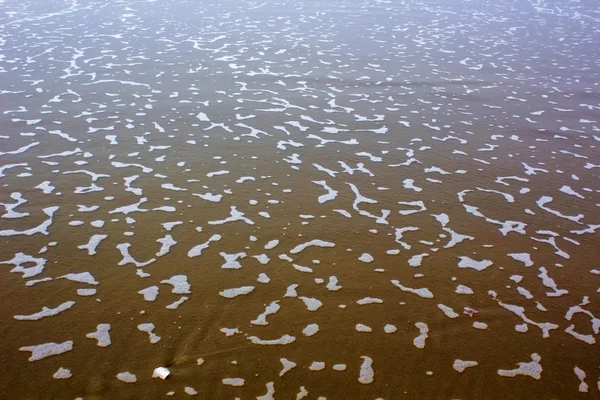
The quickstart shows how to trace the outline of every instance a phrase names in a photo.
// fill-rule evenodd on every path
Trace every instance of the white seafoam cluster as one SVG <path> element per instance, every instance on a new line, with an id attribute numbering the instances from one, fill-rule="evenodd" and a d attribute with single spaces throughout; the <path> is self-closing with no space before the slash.
<path id="1" fill-rule="evenodd" d="M 130 327 L 149 349 L 169 341 L 168 328 L 151 318 L 157 306 L 174 313 L 187 313 L 211 293 L 190 267 L 223 269 L 222 279 L 212 296 L 234 307 L 259 303 L 244 327 L 221 321 L 212 333 L 248 346 L 285 346 L 284 368 L 298 368 L 318 375 L 333 371 L 351 374 L 361 385 L 374 382 L 379 353 L 350 355 L 342 360 L 325 359 L 316 354 L 310 364 L 293 363 L 296 348 L 315 348 L 336 331 L 325 321 L 339 311 L 352 334 L 377 342 L 406 335 L 403 344 L 424 354 L 445 324 L 465 325 L 474 340 L 484 340 L 480 334 L 500 335 L 494 314 L 510 325 L 510 334 L 546 338 L 560 331 L 577 344 L 595 347 L 600 326 L 593 300 L 598 288 L 598 266 L 575 263 L 579 252 L 596 253 L 590 244 L 599 230 L 596 144 L 600 141 L 596 103 L 584 97 L 596 90 L 595 55 L 575 54 L 565 44 L 584 33 L 563 21 L 572 19 L 594 43 L 596 14 L 575 3 L 559 7 L 523 2 L 532 12 L 499 21 L 490 10 L 462 16 L 446 6 L 411 5 L 429 19 L 416 21 L 405 3 L 365 2 L 360 11 L 310 15 L 301 3 L 291 6 L 298 16 L 281 15 L 266 22 L 257 13 L 274 5 L 243 2 L 229 13 L 206 6 L 201 11 L 223 23 L 175 32 L 177 18 L 167 6 L 153 34 L 138 38 L 132 34 L 149 28 L 143 15 L 153 15 L 151 2 L 82 6 L 74 1 L 55 12 L 11 10 L 2 31 L 0 66 L 9 84 L 0 93 L 8 106 L 2 113 L 7 131 L 0 133 L 1 227 L 3 272 L 19 274 L 30 294 L 43 285 L 62 285 L 71 297 L 20 307 L 13 317 L 15 327 L 64 320 L 111 295 L 108 273 L 136 284 L 135 294 L 149 311 Z M 521 54 L 519 44 L 527 24 L 558 25 L 550 51 L 562 55 L 558 69 L 540 75 L 542 56 Z M 19 347 L 35 361 L 85 347 L 78 338 L 57 338 L 49 333 L 47 343 Z M 118 338 L 109 315 L 99 313 L 84 337 L 98 351 L 108 351 Z M 23 47 L 13 30 L 37 28 L 68 32 L 74 17 L 102 22 L 87 25 L 85 34 L 69 36 L 59 50 L 46 30 L 28 36 Z M 515 353 L 515 365 L 497 365 L 500 376 L 522 375 L 543 381 L 542 351 L 527 360 Z M 470 34 L 489 29 L 518 56 L 509 56 L 473 35 L 463 45 L 455 40 L 456 25 Z M 594 374 L 572 354 L 566 369 L 580 381 L 578 391 L 596 390 L 583 381 Z M 367 57 L 336 29 L 339 19 L 372 45 Z M 363 319 L 363 314 L 406 305 L 420 309 L 404 320 L 385 313 L 377 320 Z M 56 273 L 57 251 L 89 256 L 89 266 L 66 264 Z M 374 10 L 406 22 L 397 25 L 363 24 L 360 18 Z M 280 322 L 282 311 L 298 306 L 308 319 L 293 325 Z M 56 365 L 54 379 L 78 378 L 76 365 Z M 443 368 L 467 374 L 481 361 L 455 361 Z M 251 378 L 232 373 L 220 378 L 224 386 L 237 387 Z M 179 251 L 184 255 L 165 277 L 155 271 Z M 158 222 L 162 234 L 146 241 L 145 220 Z M 125 383 L 137 382 L 140 371 L 113 373 Z M 565 274 L 573 270 L 590 280 L 576 286 Z M 587 78 L 577 81 L 559 71 L 575 67 Z M 476 310 L 479 296 L 486 297 L 494 310 Z M 121 261 L 95 269 L 112 251 Z M 263 399 L 274 397 L 276 382 L 267 381 Z M 179 391 L 198 396 L 200 388 L 191 382 Z M 312 374 L 295 394 L 304 399 Z M 183 70 L 172 63 L 169 53 L 185 60 Z M 451 284 L 451 297 L 434 279 Z M 31 245 L 16 248 L 12 245 L 25 237 Z M 317 42 L 309 38 L 313 29 L 323 35 Z M 253 235 L 248 244 L 235 230 Z M 487 288 L 478 283 L 480 275 L 489 281 Z M 347 5 L 335 3 L 335 9 L 347 12 Z M 532 35 L 529 43 L 546 44 Z"/>

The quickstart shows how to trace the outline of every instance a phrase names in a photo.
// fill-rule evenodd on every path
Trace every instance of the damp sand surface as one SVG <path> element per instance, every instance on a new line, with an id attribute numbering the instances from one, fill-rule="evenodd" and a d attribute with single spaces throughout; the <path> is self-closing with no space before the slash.
<path id="1" fill-rule="evenodd" d="M 29 1 L 1 3 L 0 30 L 0 304 L 1 397 L 20 399 L 156 399 L 160 398 L 329 399 L 580 399 L 600 396 L 597 349 L 600 332 L 600 186 L 600 125 L 599 70 L 600 17 L 595 3 L 522 0 L 483 4 L 465 1 L 187 1 Z"/>

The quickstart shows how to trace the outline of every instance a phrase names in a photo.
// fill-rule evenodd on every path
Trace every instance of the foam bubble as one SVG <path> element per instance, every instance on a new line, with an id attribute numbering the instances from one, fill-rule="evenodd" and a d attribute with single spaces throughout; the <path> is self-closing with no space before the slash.
<path id="1" fill-rule="evenodd" d="M 300 296 L 301 301 L 302 300 L 309 311 L 315 311 L 319 309 L 323 304 L 322 302 L 315 298 L 310 298 L 302 296 Z"/>
<path id="2" fill-rule="evenodd" d="M 383 302 L 383 300 L 379 298 L 366 297 L 358 300 L 357 299 L 357 304 L 361 305 L 372 304 L 382 304 Z"/>
<path id="3" fill-rule="evenodd" d="M 275 314 L 281 308 L 279 304 L 279 300 L 276 300 L 271 303 L 266 307 L 264 312 L 257 317 L 256 319 L 251 321 L 251 324 L 256 325 L 268 325 L 266 318 L 268 315 Z"/>
<path id="4" fill-rule="evenodd" d="M 466 361 L 458 359 L 456 359 L 453 364 L 453 369 L 460 373 L 464 372 L 467 368 L 474 367 L 480 364 L 477 363 L 479 362 L 473 361 Z"/>
<path id="5" fill-rule="evenodd" d="M 137 326 L 138 330 L 145 332 L 149 335 L 149 339 L 150 343 L 154 344 L 161 340 L 161 337 L 160 337 L 153 333 L 155 327 L 153 323 L 142 323 Z"/>
<path id="6" fill-rule="evenodd" d="M 363 384 L 369 384 L 373 382 L 374 378 L 374 371 L 372 367 L 373 361 L 370 357 L 366 356 L 362 356 L 359 358 L 363 359 L 363 363 L 361 364 L 359 377 L 358 381 Z"/>
<path id="7" fill-rule="evenodd" d="M 40 312 L 29 315 L 15 315 L 13 319 L 20 320 L 39 320 L 43 318 L 57 315 L 71 308 L 75 303 L 74 301 L 67 301 L 54 308 L 43 307 Z"/>
<path id="8" fill-rule="evenodd" d="M 309 370 L 314 371 L 319 371 L 324 369 L 325 367 L 325 363 L 323 362 L 319 362 L 315 361 L 309 366 Z"/>
<path id="9" fill-rule="evenodd" d="M 248 338 L 251 342 L 255 344 L 266 345 L 286 345 L 294 342 L 296 339 L 295 337 L 287 334 L 282 335 L 279 339 L 265 340 L 261 339 L 256 336 L 249 336 Z"/>
<path id="10" fill-rule="evenodd" d="M 159 293 L 159 287 L 157 286 L 152 286 L 138 291 L 138 294 L 142 294 L 143 295 L 145 300 L 148 301 L 155 301 Z"/>
<path id="11" fill-rule="evenodd" d="M 469 257 L 465 256 L 459 256 L 460 260 L 458 264 L 459 268 L 470 268 L 474 269 L 478 271 L 481 271 L 487 268 L 493 264 L 493 262 L 489 260 L 485 260 L 479 261 L 474 260 Z"/>
<path id="12" fill-rule="evenodd" d="M 498 370 L 498 375 L 506 377 L 514 377 L 520 375 L 529 376 L 537 380 L 541 379 L 541 374 L 543 369 L 540 363 L 541 358 L 536 352 L 531 355 L 532 362 L 519 362 L 517 368 L 510 370 Z"/>
<path id="13" fill-rule="evenodd" d="M 334 364 L 332 367 L 333 370 L 341 372 L 341 371 L 345 371 L 347 367 L 346 364 Z"/>
<path id="14" fill-rule="evenodd" d="M 237 387 L 240 387 L 244 385 L 245 384 L 245 380 L 241 378 L 224 378 L 223 380 L 222 378 L 222 383 L 225 385 Z"/>
<path id="15" fill-rule="evenodd" d="M 110 334 L 111 324 L 98 324 L 95 332 L 89 333 L 85 336 L 88 338 L 95 339 L 97 340 L 97 346 L 102 347 L 108 347 L 111 343 Z"/>
<path id="16" fill-rule="evenodd" d="M 254 290 L 256 288 L 253 286 L 242 286 L 242 287 L 226 289 L 218 293 L 223 297 L 228 298 L 233 298 L 241 295 L 245 295 L 248 294 Z"/>
<path id="17" fill-rule="evenodd" d="M 292 369 L 297 366 L 297 364 L 285 358 L 281 358 L 280 361 L 283 367 L 279 374 L 280 378 L 281 377 Z"/>
<path id="18" fill-rule="evenodd" d="M 73 350 L 73 341 L 66 341 L 62 343 L 56 343 L 52 342 L 43 344 L 30 346 L 25 346 L 18 349 L 21 351 L 27 351 L 32 353 L 31 357 L 27 360 L 32 361 L 36 361 L 50 356 L 62 354 L 69 351 Z"/>
<path id="19" fill-rule="evenodd" d="M 413 343 L 417 348 L 422 349 L 425 347 L 425 342 L 428 337 L 429 328 L 426 324 L 421 322 L 418 322 L 414 325 L 419 329 L 420 335 L 416 337 L 413 341 Z"/>
<path id="20" fill-rule="evenodd" d="M 290 251 L 291 254 L 296 254 L 304 250 L 308 247 L 314 246 L 319 247 L 334 247 L 335 243 L 325 241 L 317 239 L 315 239 L 308 242 L 298 245 L 292 249 Z"/>
<path id="21" fill-rule="evenodd" d="M 308 324 L 302 331 L 303 335 L 310 337 L 311 336 L 315 335 L 319 330 L 319 325 L 317 324 Z"/>
<path id="22" fill-rule="evenodd" d="M 365 263 L 369 263 L 373 261 L 374 261 L 374 259 L 372 255 L 368 253 L 363 253 L 358 259 L 363 262 Z"/>
<path id="23" fill-rule="evenodd" d="M 356 323 L 355 330 L 358 332 L 363 332 L 368 333 L 372 332 L 372 328 L 363 324 L 359 324 L 361 323 L 357 324 Z"/>
<path id="24" fill-rule="evenodd" d="M 53 378 L 56 379 L 68 379 L 72 377 L 72 374 L 70 370 L 62 367 L 61 367 L 53 374 Z"/>
<path id="25" fill-rule="evenodd" d="M 159 283 L 169 284 L 173 286 L 172 293 L 177 294 L 191 294 L 190 290 L 191 286 L 187 281 L 187 276 L 183 275 L 175 275 L 167 280 L 163 280 Z"/>

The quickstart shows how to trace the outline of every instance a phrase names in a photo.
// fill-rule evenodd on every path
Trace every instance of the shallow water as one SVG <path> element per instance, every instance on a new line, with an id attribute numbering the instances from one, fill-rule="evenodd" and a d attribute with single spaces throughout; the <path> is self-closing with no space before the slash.
<path id="1" fill-rule="evenodd" d="M 59 1 L 0 1 L 0 186 L 0 319 L 1 397 L 13 399 L 153 399 L 157 398 L 252 399 L 581 399 L 599 397 L 600 374 L 596 341 L 600 333 L 599 192 L 600 99 L 598 88 L 600 65 L 600 11 L 594 1 L 502 1 L 492 4 L 470 1 L 256 1 Z M 171 371 L 166 380 L 151 377 L 154 369 L 163 366 Z"/>

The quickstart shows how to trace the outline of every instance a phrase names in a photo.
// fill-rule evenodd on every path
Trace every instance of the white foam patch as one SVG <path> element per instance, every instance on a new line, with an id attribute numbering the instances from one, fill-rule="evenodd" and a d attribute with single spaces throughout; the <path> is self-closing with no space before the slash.
<path id="1" fill-rule="evenodd" d="M 399 214 L 405 216 L 424 211 L 426 210 L 426 208 L 423 202 L 424 201 L 418 200 L 420 201 L 402 202 L 398 202 L 398 204 L 412 207 L 416 207 L 419 209 L 407 209 L 399 210 Z"/>
<path id="2" fill-rule="evenodd" d="M 224 378 L 223 380 L 222 378 L 222 383 L 225 385 L 237 387 L 240 387 L 244 385 L 245 384 L 245 380 L 241 378 Z"/>
<path id="3" fill-rule="evenodd" d="M 129 248 L 131 247 L 131 243 L 121 243 L 116 246 L 120 252 L 123 258 L 118 264 L 119 266 L 123 266 L 131 263 L 132 264 L 139 268 L 144 267 L 151 264 L 157 260 L 153 258 L 145 262 L 139 262 L 132 257 L 129 252 Z"/>
<path id="4" fill-rule="evenodd" d="M 524 333 L 528 331 L 528 325 L 525 323 L 521 324 L 519 324 L 515 325 L 515 331 L 522 333 Z"/>
<path id="5" fill-rule="evenodd" d="M 60 278 L 58 279 L 62 278 L 75 282 L 88 284 L 93 285 L 97 285 L 99 284 L 92 275 L 91 273 L 87 272 L 84 272 L 80 273 L 72 273 L 58 277 Z"/>
<path id="6" fill-rule="evenodd" d="M 569 293 L 569 291 L 564 289 L 558 289 L 557 285 L 553 279 L 548 275 L 548 271 L 543 267 L 539 268 L 540 273 L 538 276 L 542 281 L 543 285 L 553 290 L 550 292 L 546 292 L 547 297 L 559 297 Z"/>
<path id="7" fill-rule="evenodd" d="M 348 368 L 347 367 L 346 364 L 334 364 L 332 367 L 332 369 L 339 372 L 344 371 Z"/>
<path id="8" fill-rule="evenodd" d="M 359 377 L 358 381 L 363 384 L 371 384 L 374 380 L 374 371 L 372 367 L 374 361 L 370 357 L 366 356 L 362 356 L 359 358 L 363 359 L 360 369 Z"/>
<path id="9" fill-rule="evenodd" d="M 285 293 L 284 297 L 298 297 L 298 295 L 296 289 L 299 285 L 297 284 L 293 284 L 289 286 L 288 286 Z"/>
<path id="10" fill-rule="evenodd" d="M 285 358 L 281 358 L 280 361 L 283 367 L 279 374 L 280 378 L 281 377 L 292 369 L 296 367 L 298 365 L 297 364 Z"/>
<path id="11" fill-rule="evenodd" d="M 52 342 L 43 344 L 30 346 L 26 346 L 19 348 L 20 351 L 24 351 L 31 352 L 31 357 L 27 360 L 31 361 L 36 361 L 50 356 L 62 354 L 69 351 L 73 350 L 73 341 L 66 341 L 62 343 L 56 343 Z"/>
<path id="12" fill-rule="evenodd" d="M 110 211 L 109 210 L 109 214 L 116 214 L 121 213 L 125 215 L 127 215 L 136 212 L 141 212 L 143 213 L 148 211 L 148 209 L 145 209 L 138 207 L 149 200 L 145 197 L 141 199 L 136 203 L 131 204 L 119 207 L 116 208 Z"/>
<path id="13" fill-rule="evenodd" d="M 39 320 L 43 318 L 57 315 L 71 308 L 75 303 L 74 301 L 67 301 L 54 308 L 43 307 L 41 311 L 33 314 L 27 315 L 15 315 L 13 319 L 20 320 L 27 320 L 31 321 L 35 320 Z"/>
<path id="14" fill-rule="evenodd" d="M 237 328 L 227 328 L 223 327 L 218 330 L 223 333 L 228 337 L 241 333 L 241 331 Z"/>
<path id="15" fill-rule="evenodd" d="M 52 225 L 53 221 L 53 217 L 55 213 L 59 208 L 58 206 L 54 206 L 50 207 L 47 207 L 42 210 L 49 218 L 37 226 L 32 228 L 20 231 L 14 230 L 12 229 L 0 230 L 0 237 L 17 236 L 21 235 L 30 236 L 40 233 L 44 235 L 48 235 L 48 228 Z"/>
<path id="16" fill-rule="evenodd" d="M 225 263 L 221 265 L 221 268 L 226 269 L 238 269 L 242 268 L 242 265 L 236 260 L 245 258 L 247 254 L 244 252 L 237 253 L 233 254 L 229 254 L 222 252 L 218 253 L 225 259 Z"/>
<path id="17" fill-rule="evenodd" d="M 412 293 L 417 295 L 423 298 L 433 298 L 434 296 L 432 292 L 427 288 L 421 288 L 415 289 L 403 286 L 398 280 L 391 280 L 391 283 L 395 286 L 401 289 L 402 291 Z"/>
<path id="18" fill-rule="evenodd" d="M 389 334 L 394 333 L 397 331 L 397 327 L 394 325 L 390 324 L 386 324 L 384 327 L 384 332 Z"/>
<path id="19" fill-rule="evenodd" d="M 43 258 L 38 258 L 22 253 L 16 253 L 14 257 L 10 260 L 0 262 L 0 264 L 11 264 L 15 266 L 10 272 L 17 273 L 23 273 L 22 278 L 28 278 L 36 276 L 43 272 L 47 260 Z M 23 266 L 30 263 L 35 264 L 34 266 L 28 267 Z"/>
<path id="20" fill-rule="evenodd" d="M 576 366 L 574 368 L 574 372 L 579 380 L 580 382 L 578 389 L 579 392 L 587 393 L 589 389 L 588 385 L 585 381 L 586 375 L 585 371 Z"/>
<path id="21" fill-rule="evenodd" d="M 324 369 L 325 367 L 325 363 L 323 362 L 314 361 L 308 368 L 309 370 L 314 371 L 319 371 Z"/>
<path id="22" fill-rule="evenodd" d="M 270 260 L 270 258 L 265 254 L 259 254 L 261 255 L 257 255 L 253 256 L 258 262 L 264 265 L 268 263 Z"/>
<path id="23" fill-rule="evenodd" d="M 189 299 L 187 296 L 182 296 L 180 299 L 170 304 L 165 307 L 167 309 L 178 309 L 181 304 L 182 304 Z"/>
<path id="24" fill-rule="evenodd" d="M 102 220 L 95 220 L 90 223 L 93 227 L 98 228 L 102 228 L 105 224 L 106 223 Z"/>
<path id="25" fill-rule="evenodd" d="M 421 192 L 423 189 L 414 185 L 414 179 L 405 179 L 403 182 L 403 187 L 407 189 L 413 190 L 416 192 Z"/>
<path id="26" fill-rule="evenodd" d="M 302 300 L 309 311 L 315 311 L 319 309 L 323 304 L 322 302 L 315 298 L 307 298 L 309 297 L 300 296 L 299 298 Z"/>
<path id="27" fill-rule="evenodd" d="M 456 359 L 453 364 L 453 369 L 460 373 L 464 372 L 467 368 L 469 368 L 474 367 L 479 365 L 478 362 L 474 361 L 468 361 L 457 359 Z"/>
<path id="28" fill-rule="evenodd" d="M 55 189 L 55 186 L 52 186 L 52 185 L 50 181 L 45 181 L 39 184 L 40 185 L 35 186 L 36 189 L 40 189 L 42 190 L 44 194 L 48 194 L 52 193 Z"/>
<path id="29" fill-rule="evenodd" d="M 135 374 L 129 373 L 131 372 L 125 371 L 127 372 L 123 372 L 119 373 L 116 375 L 117 379 L 123 382 L 128 383 L 133 383 L 137 382 L 137 378 Z"/>
<path id="30" fill-rule="evenodd" d="M 79 245 L 78 248 L 81 249 L 88 250 L 88 255 L 95 255 L 96 253 L 96 249 L 100 242 L 108 237 L 108 235 L 104 234 L 96 234 L 91 237 L 90 238 L 87 244 Z"/>
<path id="31" fill-rule="evenodd" d="M 372 255 L 368 253 L 363 253 L 358 259 L 363 262 L 365 263 L 369 263 L 373 261 L 374 261 L 374 259 Z"/>
<path id="32" fill-rule="evenodd" d="M 336 291 L 341 289 L 343 287 L 339 285 L 338 284 L 338 278 L 334 276 L 330 276 L 328 282 L 326 286 L 327 289 L 331 291 Z"/>
<path id="33" fill-rule="evenodd" d="M 169 222 L 161 223 L 161 224 L 164 228 L 165 229 L 170 232 L 174 227 L 179 225 L 183 224 L 183 221 L 172 221 L 174 222 Z"/>
<path id="34" fill-rule="evenodd" d="M 192 396 L 194 396 L 198 394 L 197 390 L 194 389 L 194 388 L 187 386 L 184 388 L 184 392 L 189 395 Z"/>
<path id="35" fill-rule="evenodd" d="M 161 244 L 161 246 L 160 250 L 156 253 L 156 257 L 161 257 L 169 253 L 172 246 L 173 246 L 178 243 L 173 239 L 171 235 L 166 235 L 165 237 L 157 239 L 156 242 Z"/>
<path id="36" fill-rule="evenodd" d="M 257 280 L 259 283 L 263 283 L 265 284 L 269 283 L 271 279 L 264 273 L 260 273 L 257 279 Z"/>
<path id="37" fill-rule="evenodd" d="M 231 206 L 230 213 L 230 217 L 221 220 L 209 221 L 208 223 L 211 225 L 219 225 L 224 224 L 229 222 L 242 221 L 248 224 L 249 225 L 254 225 L 253 221 L 245 217 L 243 212 L 238 211 L 236 207 L 235 206 Z"/>
<path id="38" fill-rule="evenodd" d="M 474 293 L 472 289 L 466 286 L 461 284 L 462 285 L 458 285 L 455 290 L 455 293 L 469 295 Z"/>
<path id="39" fill-rule="evenodd" d="M 145 332 L 149 335 L 149 339 L 150 343 L 154 344 L 161 340 L 161 337 L 160 337 L 153 333 L 155 326 L 153 323 L 143 323 L 136 326 L 139 331 Z"/>
<path id="40" fill-rule="evenodd" d="M 532 362 L 519 362 L 517 368 L 510 370 L 498 370 L 498 375 L 506 377 L 514 377 L 520 375 L 529 376 L 537 380 L 541 379 L 541 374 L 543 369 L 540 363 L 541 357 L 536 353 L 531 354 Z"/>
<path id="41" fill-rule="evenodd" d="M 155 301 L 159 293 L 159 287 L 157 286 L 152 286 L 138 291 L 138 294 L 142 294 L 145 300 L 148 301 Z"/>
<path id="42" fill-rule="evenodd" d="M 168 190 L 175 191 L 187 191 L 188 189 L 183 188 L 172 185 L 174 184 L 168 183 L 164 183 L 166 184 L 161 184 L 161 188 Z"/>
<path id="43" fill-rule="evenodd" d="M 533 325 L 538 327 L 542 332 L 544 338 L 550 337 L 550 330 L 557 329 L 559 326 L 555 324 L 547 322 L 541 323 L 536 322 L 528 318 L 525 314 L 525 309 L 522 307 L 514 305 L 504 303 L 497 298 L 497 293 L 491 290 L 488 292 L 499 305 L 506 309 L 510 311 L 521 318 L 525 323 Z"/>
<path id="44" fill-rule="evenodd" d="M 256 288 L 253 286 L 242 286 L 242 287 L 226 289 L 218 293 L 223 297 L 228 298 L 234 298 L 241 295 L 245 295 L 250 293 Z"/>
<path id="45" fill-rule="evenodd" d="M 319 330 L 319 325 L 317 324 L 308 324 L 302 331 L 303 335 L 310 337 L 311 336 L 315 335 Z"/>
<path id="46" fill-rule="evenodd" d="M 529 267 L 533 265 L 530 254 L 528 253 L 509 253 L 507 255 L 516 260 L 521 262 L 527 267 Z"/>
<path id="47" fill-rule="evenodd" d="M 460 317 L 459 316 L 459 314 L 457 313 L 451 308 L 442 304 L 438 304 L 437 307 L 443 312 L 445 316 L 452 319 Z"/>
<path id="48" fill-rule="evenodd" d="M 417 267 L 421 265 L 422 263 L 423 258 L 429 255 L 428 253 L 423 253 L 421 254 L 414 255 L 408 260 L 408 264 L 413 267 Z"/>
<path id="49" fill-rule="evenodd" d="M 222 236 L 218 234 L 215 234 L 211 236 L 207 242 L 194 246 L 193 248 L 189 250 L 188 255 L 189 258 L 200 256 L 202 253 L 202 251 L 209 247 L 211 242 L 213 242 L 221 240 Z"/>
<path id="50" fill-rule="evenodd" d="M 274 248 L 279 244 L 279 240 L 275 239 L 274 239 L 270 241 L 263 247 L 267 250 L 269 250 Z"/>
<path id="51" fill-rule="evenodd" d="M 61 367 L 53 374 L 53 378 L 58 380 L 61 379 L 68 379 L 72 377 L 72 374 L 70 370 L 62 367 Z"/>
<path id="52" fill-rule="evenodd" d="M 488 329 L 488 325 L 486 323 L 475 321 L 474 323 L 473 321 L 473 326 L 475 329 L 486 330 Z"/>
<path id="53" fill-rule="evenodd" d="M 256 318 L 256 319 L 251 321 L 251 324 L 256 325 L 268 325 L 266 318 L 269 315 L 275 314 L 282 307 L 278 304 L 280 300 L 276 300 L 271 303 L 267 306 L 266 305 L 265 311 Z"/>
<path id="54" fill-rule="evenodd" d="M 322 180 L 324 181 L 313 181 L 311 182 L 323 187 L 326 191 L 327 189 L 327 193 L 319 196 L 318 199 L 318 203 L 322 204 L 323 203 L 334 200 L 339 192 L 338 191 L 333 189 L 327 185 L 326 181 Z"/>
<path id="55" fill-rule="evenodd" d="M 108 347 L 111 343 L 110 333 L 111 328 L 111 324 L 98 324 L 95 332 L 89 333 L 85 336 L 88 338 L 97 340 L 97 346 L 102 347 Z"/>
<path id="56" fill-rule="evenodd" d="M 187 276 L 183 275 L 175 275 L 169 279 L 161 281 L 160 283 L 168 284 L 173 286 L 172 293 L 177 294 L 191 294 L 190 290 L 191 286 L 187 280 Z"/>
<path id="57" fill-rule="evenodd" d="M 569 186 L 564 185 L 558 190 L 566 194 L 577 197 L 581 199 L 585 199 L 585 197 L 579 193 L 578 193 L 575 191 Z"/>
<path id="58" fill-rule="evenodd" d="M 425 323 L 422 322 L 419 322 L 415 323 L 415 328 L 416 326 L 418 330 L 419 328 L 420 335 L 416 337 L 413 341 L 414 346 L 418 348 L 419 349 L 423 349 L 425 346 L 425 342 L 428 337 L 429 328 L 428 327 Z"/>
<path id="59" fill-rule="evenodd" d="M 382 304 L 383 302 L 383 300 L 379 298 L 365 297 L 366 298 L 358 299 L 356 303 L 360 305 L 373 304 Z"/>
<path id="60" fill-rule="evenodd" d="M 543 196 L 536 202 L 537 206 L 547 212 L 557 216 L 561 218 L 569 220 L 581 224 L 580 220 L 585 216 L 582 214 L 578 214 L 577 216 L 573 216 L 565 215 L 560 212 L 550 208 L 545 205 L 553 201 L 553 198 L 549 196 Z"/>
<path id="61" fill-rule="evenodd" d="M 211 193 L 199 194 L 193 193 L 192 195 L 202 198 L 204 200 L 217 203 L 220 202 L 223 196 L 219 194 L 220 195 L 214 195 Z"/>
<path id="62" fill-rule="evenodd" d="M 368 333 L 372 332 L 372 328 L 363 324 L 359 324 L 361 323 L 357 324 L 356 323 L 355 330 L 358 332 L 363 332 Z"/>
<path id="63" fill-rule="evenodd" d="M 314 272 L 313 271 L 313 269 L 309 267 L 298 265 L 300 264 L 292 264 L 292 266 L 297 270 L 301 272 L 310 273 Z"/>
<path id="64" fill-rule="evenodd" d="M 273 396 L 275 392 L 274 383 L 272 382 L 268 382 L 266 385 L 267 391 L 268 392 L 264 395 L 256 397 L 256 400 L 275 400 Z"/>
<path id="65" fill-rule="evenodd" d="M 268 340 L 264 340 L 259 338 L 256 336 L 249 336 L 248 338 L 253 344 L 266 345 L 286 345 L 294 342 L 296 339 L 295 337 L 287 334 L 284 334 L 284 335 L 277 339 Z"/>
<path id="66" fill-rule="evenodd" d="M 304 386 L 301 386 L 299 391 L 296 396 L 296 400 L 300 400 L 308 396 L 308 392 Z"/>
<path id="67" fill-rule="evenodd" d="M 335 243 L 325 241 L 317 239 L 315 239 L 308 242 L 298 245 L 292 249 L 290 251 L 291 254 L 295 254 L 299 253 L 307 248 L 312 246 L 319 247 L 324 247 L 328 248 L 336 246 L 335 245 Z"/>
<path id="68" fill-rule="evenodd" d="M 469 257 L 465 256 L 459 256 L 460 260 L 458 264 L 459 268 L 471 268 L 480 271 L 484 270 L 493 264 L 493 262 L 489 260 L 485 260 L 479 261 L 474 260 Z"/>

